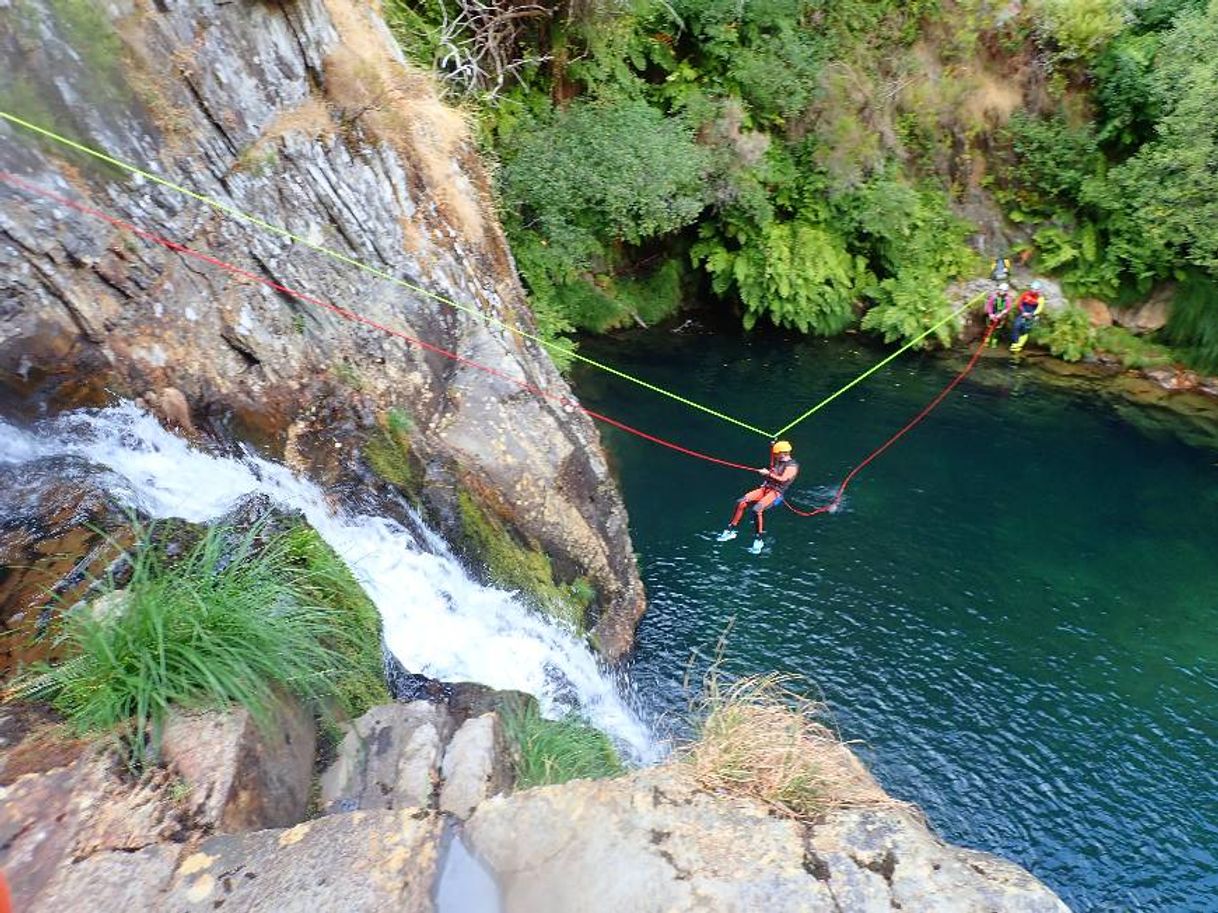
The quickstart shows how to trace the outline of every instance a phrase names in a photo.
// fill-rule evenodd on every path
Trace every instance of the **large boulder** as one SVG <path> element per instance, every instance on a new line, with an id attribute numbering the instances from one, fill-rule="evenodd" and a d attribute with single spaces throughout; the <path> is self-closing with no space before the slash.
<path id="1" fill-rule="evenodd" d="M 506 792 L 513 783 L 513 772 L 508 745 L 498 715 L 492 712 L 468 719 L 455 733 L 446 749 L 442 767 L 443 780 L 439 800 L 439 809 L 462 819 L 468 818 L 480 803 L 491 796 Z"/>
<path id="2" fill-rule="evenodd" d="M 347 727 L 335 759 L 321 777 L 321 805 L 328 814 L 343 811 L 432 807 L 445 743 L 452 732 L 452 722 L 444 706 L 421 701 L 414 701 L 408 704 L 391 704 L 374 707 Z"/>
<path id="3" fill-rule="evenodd" d="M 288 829 L 219 836 L 204 841 L 196 852 L 182 861 L 167 894 L 152 909 L 184 913 L 212 913 L 217 909 L 256 913 L 432 913 L 432 891 L 437 871 L 442 820 L 434 813 L 410 809 L 390 811 L 367 811 L 329 816 Z"/>
<path id="4" fill-rule="evenodd" d="M 608 781 L 578 781 L 487 800 L 478 807 L 466 826 L 466 840 L 497 875 L 503 890 L 505 913 L 616 913 L 625 909 L 637 913 L 742 913 L 764 909 L 769 913 L 839 913 L 844 910 L 988 911 L 992 913 L 1068 913 L 1066 906 L 1027 872 L 988 856 L 943 845 L 902 806 L 891 802 L 873 809 L 831 811 L 810 825 L 774 815 L 769 807 L 755 800 L 713 795 L 699 788 L 680 764 L 672 764 Z"/>
<path id="5" fill-rule="evenodd" d="M 57 869 L 51 881 L 28 908 L 29 913 L 61 913 L 72 910 L 90 910 L 99 913 L 121 913 L 159 909 L 160 896 L 169 883 L 183 849 L 179 844 L 154 844 L 133 852 L 109 851 L 95 854 L 79 861 L 65 860 Z"/>
<path id="6" fill-rule="evenodd" d="M 133 859 L 133 891 L 142 891 L 157 878 L 173 851 L 140 853 L 146 849 L 185 842 L 218 831 L 239 831 L 297 823 L 305 814 L 310 790 L 315 737 L 311 718 L 296 701 L 285 701 L 272 727 L 256 727 L 245 710 L 177 717 L 167 727 L 162 756 L 164 763 L 133 778 L 124 759 L 102 747 L 76 753 L 66 765 L 24 775 L 0 789 L 0 865 L 9 875 L 18 905 L 41 903 L 44 895 L 60 899 L 87 882 L 93 867 L 75 868 L 97 856 L 96 870 L 104 881 L 128 855 Z M 116 905 L 111 910 L 143 908 Z"/>
<path id="7" fill-rule="evenodd" d="M 166 726 L 162 744 L 162 759 L 176 776 L 190 814 L 216 831 L 234 832 L 292 825 L 304 819 L 309 803 L 316 746 L 316 732 L 312 715 L 298 700 L 284 696 L 267 725 L 260 725 L 246 709 L 238 708 L 222 713 L 214 711 L 173 715 Z"/>
<path id="8" fill-rule="evenodd" d="M 1165 326 L 1170 315 L 1171 303 L 1175 293 L 1175 285 L 1170 283 L 1159 287 L 1143 302 L 1124 308 L 1113 308 L 1112 315 L 1115 323 L 1128 329 L 1135 334 L 1147 334 L 1158 330 Z"/>

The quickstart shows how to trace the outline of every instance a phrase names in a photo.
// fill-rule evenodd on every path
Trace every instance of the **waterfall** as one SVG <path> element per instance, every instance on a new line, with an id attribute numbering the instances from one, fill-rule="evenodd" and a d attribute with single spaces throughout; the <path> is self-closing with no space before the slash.
<path id="1" fill-rule="evenodd" d="M 22 464 L 45 458 L 71 456 L 108 471 L 100 481 L 114 498 L 155 518 L 178 517 L 195 523 L 215 520 L 249 494 L 263 494 L 284 508 L 298 510 L 345 562 L 380 611 L 387 647 L 408 670 L 446 681 L 475 681 L 497 689 L 518 689 L 535 695 L 547 716 L 577 708 L 589 721 L 615 739 L 637 762 L 653 761 L 659 752 L 653 738 L 584 643 L 526 606 L 516 594 L 474 582 L 440 537 L 418 522 L 423 540 L 391 518 L 346 511 L 330 502 L 319 487 L 281 465 L 247 453 L 238 458 L 209 454 L 165 430 L 153 417 L 128 402 L 113 407 L 67 413 L 27 431 L 0 420 L 0 464 Z"/>

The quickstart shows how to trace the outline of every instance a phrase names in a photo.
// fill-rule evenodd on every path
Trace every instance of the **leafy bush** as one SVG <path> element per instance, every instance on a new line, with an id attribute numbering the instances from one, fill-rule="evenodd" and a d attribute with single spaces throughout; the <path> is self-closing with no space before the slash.
<path id="1" fill-rule="evenodd" d="M 1195 369 L 1210 373 L 1218 373 L 1218 282 L 1213 277 L 1193 272 L 1180 283 L 1163 335 L 1165 340 L 1176 346 L 1180 357 Z"/>
<path id="2" fill-rule="evenodd" d="M 776 325 L 824 335 L 838 334 L 853 322 L 853 294 L 860 266 L 846 250 L 844 240 L 830 230 L 802 219 L 774 221 L 764 226 L 749 226 L 728 240 L 706 225 L 701 238 L 691 249 L 691 257 L 711 274 L 713 291 L 722 295 L 733 289 L 745 307 L 744 326 L 750 330 L 761 316 L 766 316 Z"/>
<path id="3" fill-rule="evenodd" d="M 929 339 L 935 339 L 944 347 L 949 345 L 957 325 L 947 319 L 954 310 L 940 287 L 905 276 L 883 280 L 871 292 L 882 301 L 867 311 L 860 324 L 863 329 L 880 333 L 886 342 L 909 342 L 937 324 L 936 330 L 919 345 L 924 348 L 930 345 Z"/>
<path id="4" fill-rule="evenodd" d="M 1029 7 L 1041 30 L 1056 46 L 1061 58 L 1089 61 L 1126 27 L 1125 0 L 1034 0 Z"/>
<path id="5" fill-rule="evenodd" d="M 513 745 L 517 788 L 521 789 L 562 783 L 575 779 L 600 779 L 619 775 L 625 770 L 609 738 L 576 715 L 569 715 L 559 720 L 548 720 L 541 717 L 535 704 L 531 701 L 505 712 L 502 717 L 505 729 Z"/>
<path id="6" fill-rule="evenodd" d="M 1095 335 L 1087 314 L 1076 306 L 1069 306 L 1060 311 L 1045 314 L 1033 331 L 1032 340 L 1047 347 L 1052 354 L 1070 362 L 1078 362 L 1095 351 Z"/>
<path id="7" fill-rule="evenodd" d="M 268 724 L 281 688 L 318 702 L 340 695 L 346 658 L 368 647 L 355 639 L 367 633 L 326 603 L 325 577 L 293 560 L 292 541 L 282 536 L 259 548 L 257 527 L 242 534 L 212 527 L 190 553 L 173 564 L 145 536 L 132 555 L 132 577 L 114 609 L 104 613 L 85 606 L 67 614 L 62 636 L 75 655 L 57 666 L 35 668 L 16 689 L 20 696 L 46 698 L 80 731 L 104 731 L 130 720 L 134 729 L 129 740 L 133 758 L 142 759 L 148 743 L 156 752 L 162 727 L 171 708 L 225 707 L 234 702 L 246 707 L 261 724 Z"/>
<path id="8" fill-rule="evenodd" d="M 702 187 L 708 163 L 706 153 L 695 144 L 690 130 L 640 99 L 611 102 L 576 102 L 568 109 L 517 132 L 514 142 L 505 150 L 500 184 L 508 204 L 520 213 L 515 232 L 538 231 L 549 245 L 563 252 L 576 270 L 589 268 L 607 245 L 619 240 L 634 244 L 654 236 L 672 232 L 694 221 L 705 204 Z"/>

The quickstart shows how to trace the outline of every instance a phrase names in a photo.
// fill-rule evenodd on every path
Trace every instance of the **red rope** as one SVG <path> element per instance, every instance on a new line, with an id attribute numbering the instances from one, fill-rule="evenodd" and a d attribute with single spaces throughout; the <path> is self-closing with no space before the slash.
<path id="1" fill-rule="evenodd" d="M 848 486 L 858 473 L 882 454 L 897 441 L 929 415 L 946 397 L 972 370 L 999 323 L 990 321 L 979 344 L 964 369 L 951 380 L 930 403 L 902 428 L 879 447 L 872 451 L 865 459 L 852 469 L 839 486 L 834 497 L 829 503 L 810 511 L 801 511 L 784 499 L 784 503 L 795 513 L 802 517 L 812 517 L 823 513 L 835 511 L 840 504 Z"/>
<path id="2" fill-rule="evenodd" d="M 535 395 L 558 403 L 566 410 L 574 410 L 626 432 L 686 455 L 730 468 L 756 472 L 755 468 L 706 454 L 650 434 L 620 421 L 586 408 L 564 395 L 549 392 L 501 371 L 417 338 L 332 303 L 298 291 L 214 257 L 140 228 L 130 223 L 26 181 L 10 173 L 0 171 L 0 180 L 33 194 L 39 195 L 84 214 L 98 219 L 179 254 L 200 260 L 240 277 L 266 286 L 277 292 L 329 310 L 347 320 L 365 325 L 452 360 L 509 382 Z"/>

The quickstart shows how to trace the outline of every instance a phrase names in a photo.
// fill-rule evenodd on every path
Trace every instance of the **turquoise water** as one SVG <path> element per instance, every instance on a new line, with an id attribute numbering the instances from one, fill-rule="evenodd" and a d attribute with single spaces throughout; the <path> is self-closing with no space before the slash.
<path id="1" fill-rule="evenodd" d="M 729 625 L 725 666 L 733 672 L 782 670 L 804 674 L 818 685 L 843 730 L 891 793 L 919 804 L 943 838 L 1014 859 L 1046 882 L 1075 910 L 1218 910 L 1218 453 L 1123 423 L 1109 404 L 1045 389 L 1028 371 L 990 360 L 921 426 L 854 481 L 841 513 L 809 520 L 771 510 L 767 550 L 757 558 L 745 552 L 750 534 L 722 546 L 712 541 L 738 497 L 756 478 L 672 453 L 610 428 L 602 431 L 621 479 L 651 603 L 629 672 L 656 714 L 681 715 L 688 697 L 682 685 L 692 654 L 695 677 Z M 769 429 L 778 427 L 884 355 L 851 341 L 795 341 L 769 335 L 746 340 L 695 327 L 684 333 L 656 330 L 587 343 L 583 351 Z M 790 435 L 803 469 L 792 498 L 806 507 L 819 502 L 851 465 L 909 419 L 952 375 L 947 364 L 915 355 L 845 395 Z M 763 464 L 768 442 L 611 379 L 581 369 L 574 378 L 583 403 L 646 430 L 742 463 Z"/>

